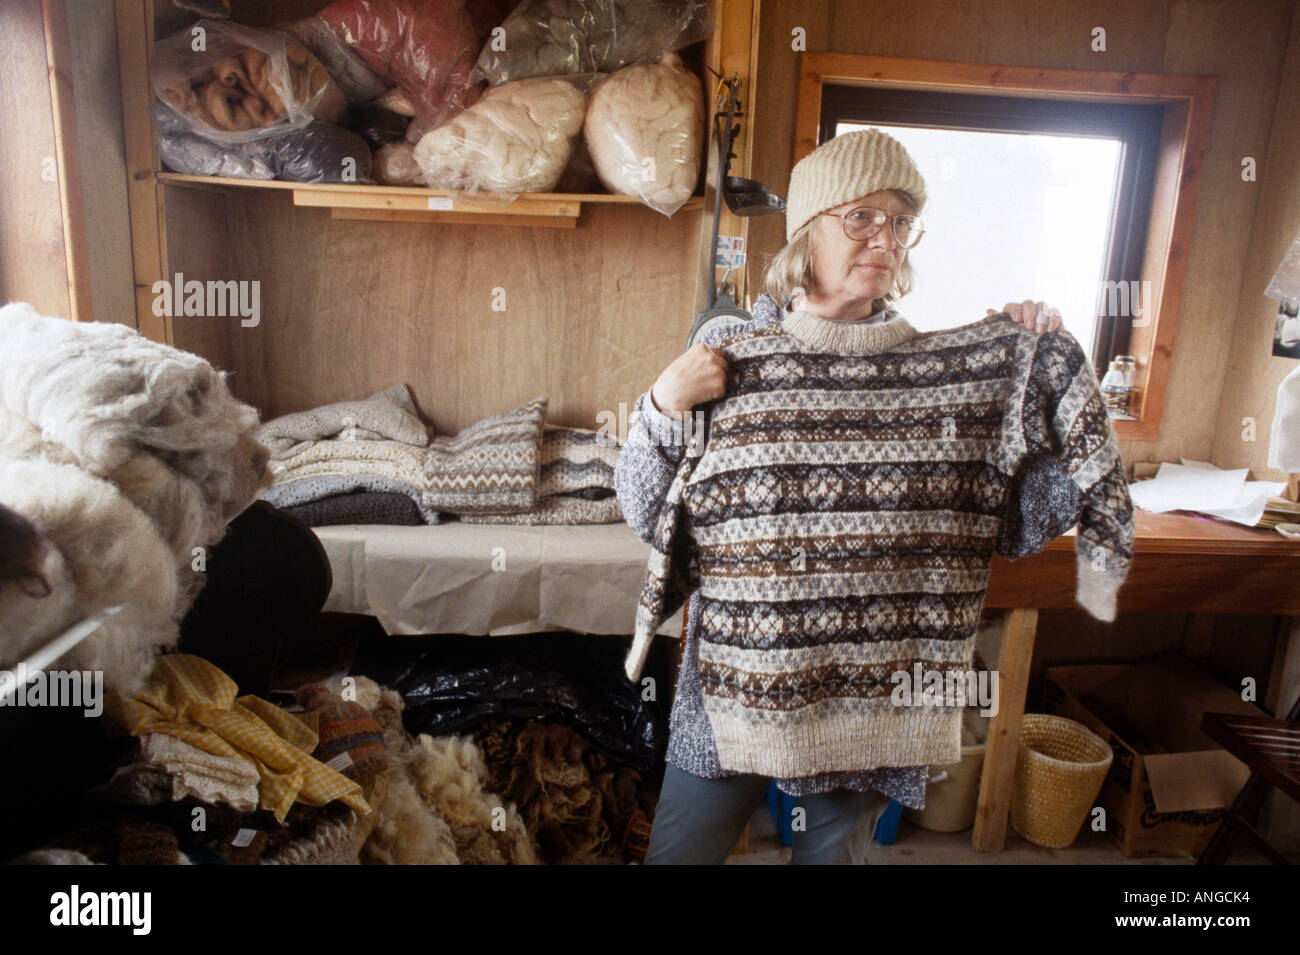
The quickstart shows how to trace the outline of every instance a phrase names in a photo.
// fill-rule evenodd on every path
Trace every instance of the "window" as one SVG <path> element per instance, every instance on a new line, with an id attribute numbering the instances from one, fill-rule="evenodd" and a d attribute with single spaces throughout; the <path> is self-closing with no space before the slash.
<path id="1" fill-rule="evenodd" d="M 863 122 L 866 116 L 822 108 L 840 96 L 842 108 L 867 93 L 927 94 L 928 103 L 915 96 L 879 100 L 869 121 L 918 136 L 922 131 L 975 129 L 1019 138 L 1064 136 L 1116 142 L 1106 244 L 1101 260 L 1104 287 L 1095 290 L 1101 306 L 1094 309 L 1092 362 L 1103 369 L 1112 352 L 1135 356 L 1134 420 L 1112 420 L 1120 440 L 1151 441 L 1158 437 L 1181 305 L 1198 188 L 1217 83 L 1216 77 L 1012 66 L 807 51 L 800 54 L 792 165 L 809 153 L 842 122 Z M 983 317 L 983 309 L 1028 292 L 998 289 L 990 301 L 977 301 L 975 319 Z M 1074 198 L 1040 190 L 1044 209 Z M 1098 255 L 1095 245 L 1075 273 L 1090 273 Z M 926 169 L 927 182 L 943 183 L 945 164 L 941 155 L 938 173 Z M 1088 328 L 1075 318 L 1070 330 L 1086 340 Z M 986 255 L 992 243 L 987 240 L 964 254 Z M 983 115 L 976 123 L 957 122 L 962 112 Z M 924 284 L 947 286 L 942 277 L 925 275 Z M 918 249 L 930 245 L 929 234 Z"/>
<path id="2" fill-rule="evenodd" d="M 1061 309 L 1066 326 L 1092 358 L 1098 379 L 1105 373 L 1112 355 L 1126 353 L 1131 321 L 1150 307 L 1141 294 L 1140 275 L 1162 117 L 1160 107 L 827 85 L 822 95 L 821 141 L 851 130 L 875 125 L 899 140 L 915 160 L 927 183 L 926 236 L 910 257 L 919 281 L 900 309 L 922 331 L 967 323 L 983 316 L 987 307 L 1000 308 L 1009 298 L 1045 300 Z"/>

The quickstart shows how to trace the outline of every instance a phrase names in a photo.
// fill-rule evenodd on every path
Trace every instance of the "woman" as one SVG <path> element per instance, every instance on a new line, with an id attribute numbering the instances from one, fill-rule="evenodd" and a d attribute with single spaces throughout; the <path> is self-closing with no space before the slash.
<path id="1" fill-rule="evenodd" d="M 765 292 L 756 303 L 750 329 L 794 317 L 829 329 L 876 325 L 884 335 L 903 324 L 888 304 L 910 291 L 913 277 L 906 256 L 923 231 L 918 216 L 925 204 L 925 182 L 902 146 L 878 129 L 843 134 L 818 148 L 794 167 L 788 192 L 786 243 L 766 272 Z M 722 769 L 712 728 L 701 702 L 698 652 L 699 600 L 693 600 L 671 719 L 667 770 L 648 850 L 647 863 L 723 863 L 744 826 L 762 800 L 772 777 Z M 680 422 L 698 406 L 726 396 L 729 364 L 715 342 L 734 332 L 735 327 L 712 332 L 669 365 L 635 405 L 628 441 L 615 469 L 618 495 L 625 517 L 642 539 L 649 540 L 685 452 Z M 776 779 L 783 792 L 800 797 L 804 816 L 796 820 L 792 859 L 793 863 L 862 863 L 878 817 L 892 797 L 915 809 L 924 806 L 927 765 L 887 766 Z M 1031 331 L 1046 332 L 1060 328 L 1060 314 L 1039 301 L 1005 305 L 1004 311 Z"/>

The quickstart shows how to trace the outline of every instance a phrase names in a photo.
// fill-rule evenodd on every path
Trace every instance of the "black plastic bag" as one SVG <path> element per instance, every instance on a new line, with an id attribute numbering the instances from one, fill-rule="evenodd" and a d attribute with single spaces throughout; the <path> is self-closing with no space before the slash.
<path id="1" fill-rule="evenodd" d="M 314 121 L 303 129 L 261 143 L 263 152 L 281 180 L 308 183 L 370 183 L 371 152 L 364 139 L 358 134 L 329 123 Z"/>
<path id="2" fill-rule="evenodd" d="M 578 731 L 610 759 L 649 773 L 666 751 L 666 724 L 661 707 L 666 695 L 660 692 L 657 703 L 641 700 L 641 686 L 631 684 L 621 670 L 629 641 L 618 637 L 557 632 L 507 637 L 440 635 L 432 637 L 393 637 L 365 649 L 353 669 L 400 693 L 405 701 L 404 722 L 409 733 L 436 736 L 469 731 L 486 719 L 535 719 L 560 722 Z M 656 676 L 656 687 L 667 687 L 666 654 L 651 654 L 645 674 Z"/>

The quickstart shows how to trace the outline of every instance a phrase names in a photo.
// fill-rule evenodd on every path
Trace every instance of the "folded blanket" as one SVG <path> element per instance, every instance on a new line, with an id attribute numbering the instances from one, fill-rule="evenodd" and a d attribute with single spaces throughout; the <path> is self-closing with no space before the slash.
<path id="1" fill-rule="evenodd" d="M 419 507 L 408 494 L 389 492 L 358 491 L 339 494 L 284 508 L 285 512 L 311 527 L 351 524 L 396 525 L 410 526 L 425 524 Z"/>
<path id="2" fill-rule="evenodd" d="M 615 523 L 624 519 L 615 494 L 613 476 L 620 449 L 618 444 L 591 430 L 546 425 L 542 437 L 540 476 L 538 483 L 538 501 L 535 507 L 523 513 L 462 515 L 460 520 L 470 523 L 548 524 L 582 524 Z"/>
<path id="3" fill-rule="evenodd" d="M 481 420 L 452 437 L 436 437 L 424 448 L 393 440 L 334 440 L 313 442 L 288 458 L 270 462 L 274 483 L 262 496 L 277 507 L 306 503 L 326 495 L 306 496 L 326 485 L 331 495 L 351 490 L 410 492 L 428 523 L 437 523 L 436 511 L 455 513 L 518 513 L 536 506 L 543 425 L 548 398 L 538 397 L 508 412 Z M 314 488 L 301 483 L 306 479 L 333 478 L 333 482 Z"/>
<path id="4" fill-rule="evenodd" d="M 618 523 L 624 519 L 616 497 L 594 501 L 571 495 L 555 495 L 542 499 L 536 507 L 528 511 L 516 514 L 502 514 L 460 515 L 460 520 L 467 523 L 492 524 L 551 525 L 572 525 Z"/>
<path id="5" fill-rule="evenodd" d="M 429 445 L 428 430 L 418 415 L 412 394 L 407 384 L 398 384 L 363 400 L 340 402 L 279 417 L 267 422 L 257 433 L 258 439 L 269 448 L 273 459 L 285 459 L 306 448 L 312 442 L 327 438 L 356 439 L 388 439 L 422 447 Z"/>
<path id="6" fill-rule="evenodd" d="M 346 495 L 366 493 L 383 494 L 400 494 L 409 499 L 418 512 L 423 524 L 439 524 L 442 519 L 438 511 L 424 505 L 421 487 L 403 481 L 374 474 L 351 473 L 349 474 L 323 475 L 278 481 L 263 493 L 263 499 L 277 508 L 289 509 Z"/>

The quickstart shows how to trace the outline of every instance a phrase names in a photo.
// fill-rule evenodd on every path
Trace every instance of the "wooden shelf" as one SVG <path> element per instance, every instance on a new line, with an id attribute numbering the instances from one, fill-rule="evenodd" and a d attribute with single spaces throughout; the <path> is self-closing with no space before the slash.
<path id="1" fill-rule="evenodd" d="M 424 187 L 303 183 L 204 176 L 162 172 L 156 174 L 158 182 L 172 186 L 209 189 L 242 188 L 288 190 L 292 192 L 294 205 L 329 209 L 332 218 L 374 220 L 513 225 L 558 228 L 575 228 L 584 204 L 642 204 L 634 197 L 621 195 L 540 193 L 521 194 L 509 201 L 487 197 L 471 198 Z M 703 197 L 689 198 L 678 212 L 703 208 Z"/>

